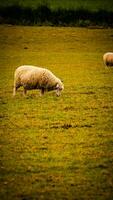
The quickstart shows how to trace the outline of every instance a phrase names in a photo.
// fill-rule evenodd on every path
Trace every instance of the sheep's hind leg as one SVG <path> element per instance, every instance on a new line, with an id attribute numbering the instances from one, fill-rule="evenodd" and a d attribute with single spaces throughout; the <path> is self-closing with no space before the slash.
<path id="1" fill-rule="evenodd" d="M 27 91 L 24 87 L 23 94 L 25 97 L 27 93 Z"/>
<path id="2" fill-rule="evenodd" d="M 13 92 L 13 96 L 17 95 L 16 94 L 16 89 L 14 85 Z"/>
<path id="3" fill-rule="evenodd" d="M 18 87 L 14 85 L 13 92 L 13 96 L 17 95 L 16 94 L 16 92 L 19 87 Z"/>

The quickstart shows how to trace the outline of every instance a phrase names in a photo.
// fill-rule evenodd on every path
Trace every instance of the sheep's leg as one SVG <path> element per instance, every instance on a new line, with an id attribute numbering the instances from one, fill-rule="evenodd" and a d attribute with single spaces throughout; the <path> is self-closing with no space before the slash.
<path id="1" fill-rule="evenodd" d="M 14 85 L 13 92 L 13 96 L 17 95 L 16 94 L 16 89 Z"/>
<path id="2" fill-rule="evenodd" d="M 14 97 L 16 94 L 16 85 L 15 81 L 14 81 L 13 94 Z"/>
<path id="3" fill-rule="evenodd" d="M 27 91 L 24 87 L 23 94 L 25 97 L 27 93 Z"/>
<path id="4" fill-rule="evenodd" d="M 42 88 L 40 94 L 40 96 L 43 96 L 45 91 L 44 88 Z"/>
<path id="5" fill-rule="evenodd" d="M 19 87 L 20 86 L 16 86 L 14 83 L 13 94 L 14 97 L 16 94 L 16 92 Z"/>

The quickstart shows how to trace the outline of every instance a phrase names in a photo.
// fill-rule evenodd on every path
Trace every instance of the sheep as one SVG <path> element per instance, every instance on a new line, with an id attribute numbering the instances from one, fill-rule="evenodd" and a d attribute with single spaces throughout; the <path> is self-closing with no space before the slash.
<path id="1" fill-rule="evenodd" d="M 44 95 L 45 91 L 50 91 L 55 90 L 57 96 L 60 96 L 61 92 L 64 88 L 64 85 L 61 80 L 54 75 L 50 70 L 43 68 L 30 65 L 24 65 L 19 67 L 15 70 L 14 77 L 14 81 L 13 96 L 15 96 L 17 89 L 22 86 L 24 90 L 23 89 L 23 94 L 26 95 L 27 91 L 27 90 L 38 89 L 40 90 L 40 96 Z"/>
<path id="2" fill-rule="evenodd" d="M 107 54 L 106 52 L 103 56 L 103 60 L 105 65 L 108 66 L 113 66 L 113 53 L 109 52 Z"/>

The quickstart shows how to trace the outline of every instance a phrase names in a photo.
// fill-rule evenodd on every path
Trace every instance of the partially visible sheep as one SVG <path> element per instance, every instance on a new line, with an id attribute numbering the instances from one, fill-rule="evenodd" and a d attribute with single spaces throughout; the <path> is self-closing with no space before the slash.
<path id="1" fill-rule="evenodd" d="M 108 66 L 113 66 L 113 53 L 109 52 L 107 54 L 106 52 L 103 56 L 103 60 L 105 65 Z"/>
<path id="2" fill-rule="evenodd" d="M 23 94 L 25 95 L 28 89 L 29 90 L 36 89 L 40 89 L 41 91 L 41 93 L 39 94 L 43 95 L 45 91 L 49 91 L 54 90 L 56 91 L 56 95 L 59 96 L 60 96 L 61 91 L 64 89 L 64 86 L 60 79 L 55 76 L 52 72 L 47 69 L 34 66 L 28 65 L 24 65 L 19 67 L 15 70 L 14 79 L 14 84 L 13 95 L 15 96 L 17 89 L 22 86 L 24 89 Z"/>

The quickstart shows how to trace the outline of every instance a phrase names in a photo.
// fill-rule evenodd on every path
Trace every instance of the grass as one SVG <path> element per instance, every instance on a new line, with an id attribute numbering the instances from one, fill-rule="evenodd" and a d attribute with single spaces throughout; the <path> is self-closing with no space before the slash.
<path id="1" fill-rule="evenodd" d="M 0 120 L 1 124 L 0 137 L 0 181 L 0 199 L 17 200 L 36 200 L 40 199 L 49 200 L 57 199 L 68 200 L 111 200 L 113 196 L 113 120 L 113 68 L 107 68 L 103 65 L 102 56 L 105 51 L 112 51 L 113 35 L 113 29 L 98 29 L 76 28 L 34 27 L 12 26 L 1 25 L 0 28 L 0 89 L 1 111 Z M 39 97 L 38 91 L 29 91 L 26 97 L 22 97 L 22 89 L 19 90 L 15 98 L 12 97 L 13 81 L 13 75 L 16 67 L 23 64 L 30 64 L 49 68 L 51 70 L 64 81 L 65 89 L 60 98 L 56 97 L 54 92 L 46 93 L 43 97 Z"/>

